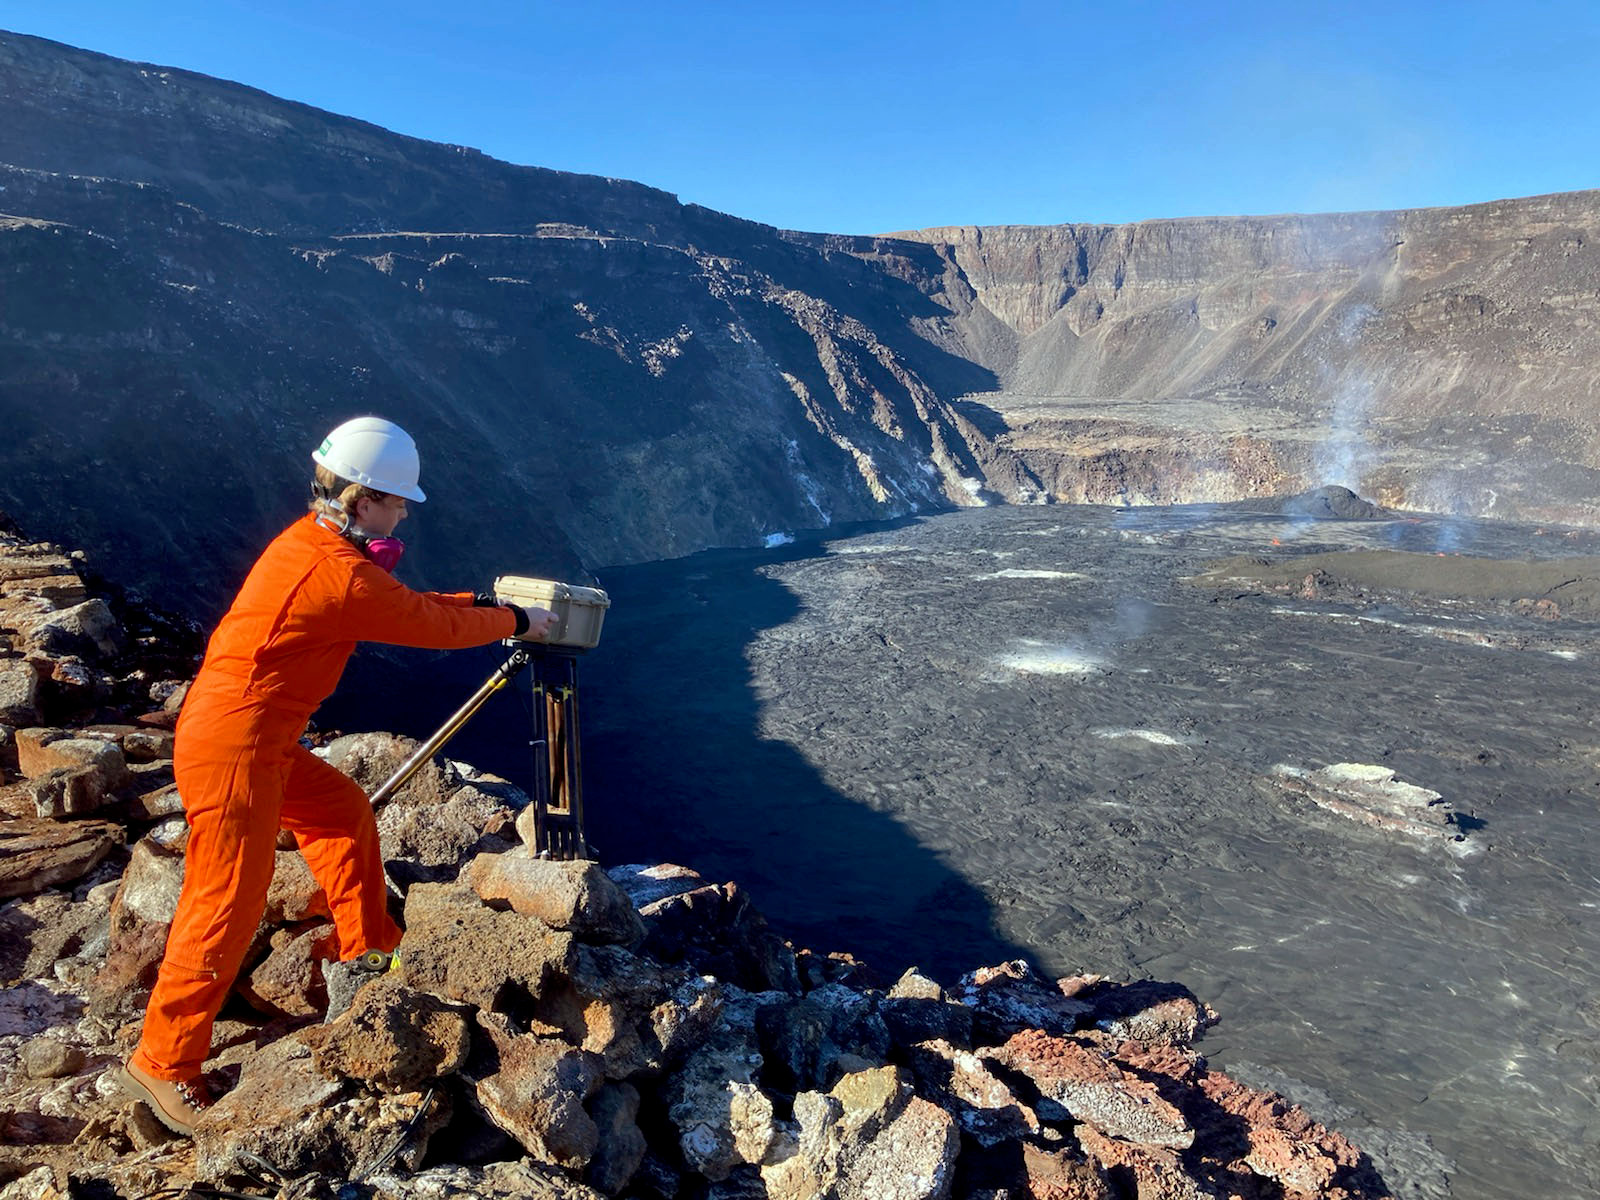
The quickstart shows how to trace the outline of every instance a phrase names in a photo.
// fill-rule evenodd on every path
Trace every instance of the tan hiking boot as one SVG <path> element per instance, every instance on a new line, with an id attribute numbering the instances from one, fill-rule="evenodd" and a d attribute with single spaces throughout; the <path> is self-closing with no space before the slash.
<path id="1" fill-rule="evenodd" d="M 130 1098 L 147 1104 L 159 1121 L 169 1129 L 184 1136 L 192 1136 L 194 1124 L 212 1102 L 203 1082 L 198 1078 L 186 1081 L 166 1081 L 154 1077 L 130 1062 L 119 1073 L 118 1082 Z"/>

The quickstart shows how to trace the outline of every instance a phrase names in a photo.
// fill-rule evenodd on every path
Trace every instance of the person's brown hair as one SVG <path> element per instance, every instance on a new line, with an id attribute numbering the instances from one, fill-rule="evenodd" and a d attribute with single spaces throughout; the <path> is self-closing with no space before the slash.
<path id="1" fill-rule="evenodd" d="M 386 499 L 388 494 L 342 478 L 326 467 L 317 464 L 314 471 L 313 495 L 308 505 L 311 512 L 336 524 L 345 526 L 344 532 L 348 534 L 350 526 L 356 518 L 356 502 L 363 497 L 379 502 Z M 342 512 L 331 504 L 334 499 L 342 506 Z"/>

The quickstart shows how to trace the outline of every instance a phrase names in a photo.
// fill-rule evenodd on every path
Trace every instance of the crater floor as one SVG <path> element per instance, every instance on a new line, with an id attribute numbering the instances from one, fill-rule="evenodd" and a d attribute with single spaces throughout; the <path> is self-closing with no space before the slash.
<path id="1" fill-rule="evenodd" d="M 1600 1160 L 1600 970 L 1598 625 L 1544 600 L 1548 572 L 1505 565 L 1527 557 L 1569 559 L 1578 578 L 1600 545 L 1590 532 L 1452 520 L 1307 521 L 1238 506 L 1129 510 L 1055 506 L 967 511 L 766 552 L 722 552 L 606 574 L 613 603 L 601 648 L 583 660 L 583 733 L 590 838 L 607 861 L 672 859 L 745 884 L 779 930 L 816 948 L 851 950 L 888 972 L 916 962 L 947 977 L 1003 954 L 1027 954 L 1056 975 L 1084 971 L 1183 980 L 1224 1016 L 1202 1047 L 1221 1068 L 1285 1091 L 1368 1149 L 1400 1196 L 1498 1198 L 1595 1194 Z M 464 756 L 525 776 L 520 711 L 506 704 L 481 721 Z"/>

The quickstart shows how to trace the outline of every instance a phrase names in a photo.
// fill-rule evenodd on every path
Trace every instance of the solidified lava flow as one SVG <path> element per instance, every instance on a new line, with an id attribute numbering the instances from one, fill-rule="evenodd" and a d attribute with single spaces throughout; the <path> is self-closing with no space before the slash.
<path id="1" fill-rule="evenodd" d="M 1316 520 L 1222 506 L 1173 510 L 1048 507 L 966 511 L 772 551 L 714 553 L 605 575 L 613 603 L 602 648 L 584 660 L 584 740 L 590 839 L 608 862 L 674 860 L 745 884 L 774 926 L 800 944 L 853 951 L 890 973 L 915 962 L 944 977 L 1003 956 L 1028 956 L 1047 970 L 1182 980 L 1224 1016 L 1202 1046 L 1219 1067 L 1282 1089 L 1371 1152 L 1398 1195 L 1484 1197 L 1593 1195 L 1600 1187 L 1594 1114 L 1600 1061 L 1600 883 L 1597 879 L 1600 631 L 1584 598 L 1600 540 L 1587 533 L 1435 519 Z M 518 745 L 513 711 L 465 754 L 493 766 L 493 745 Z M 1563 561 L 1554 576 L 1515 565 L 1529 557 Z"/>

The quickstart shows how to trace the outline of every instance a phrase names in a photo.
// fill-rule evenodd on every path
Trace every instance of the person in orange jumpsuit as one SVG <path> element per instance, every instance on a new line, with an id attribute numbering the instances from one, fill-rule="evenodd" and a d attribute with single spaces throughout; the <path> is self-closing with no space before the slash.
<path id="1" fill-rule="evenodd" d="M 544 609 L 499 606 L 486 596 L 414 592 L 389 575 L 401 545 L 391 536 L 409 501 L 422 501 L 414 442 L 397 425 L 369 416 L 340 425 L 313 455 L 318 467 L 312 511 L 278 536 L 261 555 L 211 639 L 178 721 L 173 766 L 189 826 L 183 887 L 138 1047 L 122 1071 L 123 1087 L 173 1130 L 187 1134 L 209 1101 L 200 1078 L 213 1027 L 263 915 L 280 828 L 288 830 L 328 899 L 343 960 L 396 949 L 402 933 L 390 916 L 374 813 L 361 787 L 298 742 L 314 709 L 332 692 L 358 640 L 437 649 L 467 648 L 510 637 L 544 638 L 555 616 Z"/>

